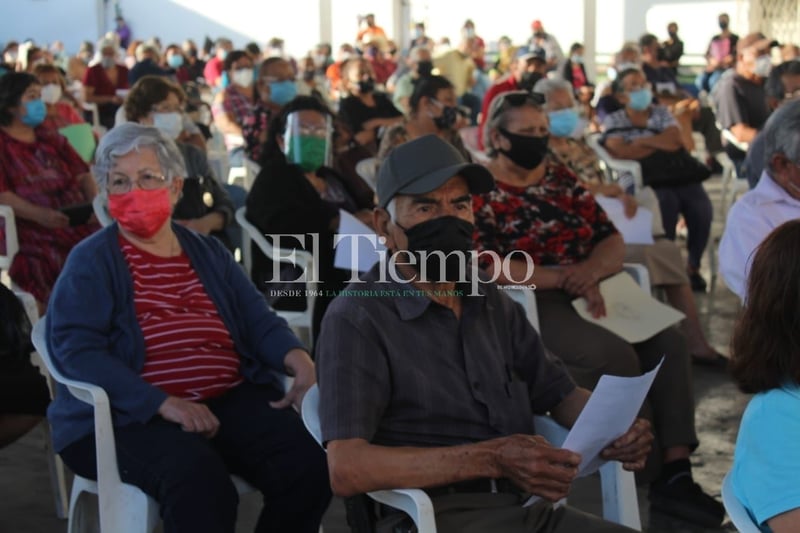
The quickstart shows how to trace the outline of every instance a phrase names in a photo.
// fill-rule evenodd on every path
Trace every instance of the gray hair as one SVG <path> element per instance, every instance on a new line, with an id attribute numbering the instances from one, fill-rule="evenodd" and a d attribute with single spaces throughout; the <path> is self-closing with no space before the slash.
<path id="1" fill-rule="evenodd" d="M 533 92 L 538 93 L 543 95 L 545 99 L 544 108 L 549 110 L 550 106 L 550 99 L 553 93 L 560 90 L 565 91 L 569 96 L 571 103 L 571 107 L 575 105 L 572 85 L 564 79 L 555 79 L 543 78 L 534 85 Z"/>
<path id="2" fill-rule="evenodd" d="M 768 174 L 773 178 L 771 162 L 772 156 L 780 153 L 796 164 L 800 164 L 800 98 L 794 98 L 787 101 L 773 113 L 767 122 L 764 129 L 765 135 L 765 168 Z"/>
<path id="3" fill-rule="evenodd" d="M 169 184 L 174 177 L 185 177 L 186 173 L 183 156 L 181 152 L 174 141 L 166 136 L 157 128 L 131 122 L 127 122 L 112 129 L 102 137 L 96 152 L 96 159 L 93 168 L 93 175 L 101 192 L 106 192 L 108 177 L 114 166 L 117 158 L 145 148 L 152 149 L 157 155 L 162 172 Z"/>
<path id="4" fill-rule="evenodd" d="M 525 91 L 512 91 L 499 94 L 495 96 L 490 105 L 487 114 L 487 118 L 483 132 L 484 147 L 488 156 L 493 157 L 497 156 L 497 151 L 492 141 L 490 133 L 494 130 L 505 127 L 507 118 L 506 115 L 507 110 L 513 107 L 519 107 L 526 105 L 543 112 L 542 106 L 536 102 L 531 94 Z M 524 104 L 512 104 L 511 99 L 515 100 L 519 99 L 524 100 Z"/>

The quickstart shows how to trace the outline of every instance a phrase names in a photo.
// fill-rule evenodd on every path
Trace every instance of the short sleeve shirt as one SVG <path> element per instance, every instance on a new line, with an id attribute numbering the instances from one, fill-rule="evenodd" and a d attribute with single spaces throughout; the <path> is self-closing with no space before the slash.
<path id="1" fill-rule="evenodd" d="M 528 252 L 537 266 L 555 266 L 579 263 L 588 257 L 599 242 L 618 231 L 591 194 L 579 184 L 575 175 L 561 164 L 548 166 L 545 177 L 537 184 L 525 187 L 512 186 L 498 181 L 494 191 L 473 197 L 476 230 L 475 247 L 480 251 L 493 251 L 504 257 L 516 251 Z"/>
<path id="2" fill-rule="evenodd" d="M 461 319 L 408 284 L 395 282 L 376 266 L 364 276 L 364 282 L 352 284 L 334 300 L 326 312 L 317 346 L 317 369 L 320 392 L 320 414 L 323 441 L 360 438 L 383 446 L 447 446 L 476 442 L 516 433 L 534 434 L 533 413 L 543 414 L 556 406 L 576 388 L 562 362 L 546 351 L 537 333 L 529 323 L 522 308 L 492 284 L 479 284 L 475 296 L 471 286 L 457 286 L 463 293 Z"/>
<path id="3" fill-rule="evenodd" d="M 734 75 L 721 78 L 715 94 L 717 108 L 716 117 L 722 128 L 728 129 L 737 124 L 742 124 L 757 129 L 761 129 L 769 116 L 769 110 L 766 103 L 766 97 L 763 85 L 747 79 L 739 75 Z"/>
<path id="4" fill-rule="evenodd" d="M 800 477 L 800 449 L 796 444 L 800 438 L 800 418 L 796 417 L 800 406 L 800 387 L 796 384 L 788 384 L 783 387 L 755 395 L 748 405 L 742 418 L 736 444 L 733 466 L 731 471 L 734 493 L 763 531 L 770 531 L 765 522 L 778 515 L 800 507 L 800 485 L 797 481 Z"/>

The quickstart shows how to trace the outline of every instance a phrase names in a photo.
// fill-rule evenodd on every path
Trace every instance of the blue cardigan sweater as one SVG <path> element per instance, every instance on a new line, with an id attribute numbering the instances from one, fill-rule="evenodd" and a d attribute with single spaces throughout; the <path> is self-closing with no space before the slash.
<path id="1" fill-rule="evenodd" d="M 144 339 L 135 314 L 132 276 L 118 244 L 118 225 L 112 224 L 86 239 L 73 249 L 53 290 L 47 313 L 47 342 L 53 363 L 65 376 L 101 386 L 109 396 L 114 427 L 121 427 L 135 422 L 144 423 L 152 418 L 167 397 L 166 393 L 139 377 L 145 361 Z M 199 235 L 178 225 L 172 224 L 181 245 L 230 334 L 241 360 L 240 369 L 245 380 L 257 383 L 277 382 L 274 371 L 284 372 L 283 359 L 289 350 L 303 347 L 284 320 L 273 312 L 228 251 L 214 238 Z M 94 431 L 92 407 L 72 396 L 64 386 L 59 385 L 57 397 L 47 410 L 56 452 Z"/>

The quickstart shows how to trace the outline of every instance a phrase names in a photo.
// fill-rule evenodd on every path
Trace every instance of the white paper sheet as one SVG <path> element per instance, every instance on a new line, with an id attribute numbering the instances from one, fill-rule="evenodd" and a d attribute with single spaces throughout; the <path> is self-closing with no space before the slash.
<path id="1" fill-rule="evenodd" d="M 653 221 L 653 213 L 648 209 L 639 206 L 634 217 L 630 219 L 625 216 L 624 207 L 622 200 L 599 195 L 595 197 L 598 204 L 601 206 L 622 236 L 625 244 L 654 244 L 652 233 Z"/>
<path id="2" fill-rule="evenodd" d="M 599 288 L 605 302 L 606 316 L 598 319 L 594 318 L 587 310 L 587 302 L 583 297 L 573 300 L 572 305 L 581 317 L 614 333 L 631 343 L 641 342 L 650 338 L 659 332 L 681 321 L 686 315 L 658 301 L 645 291 L 625 271 L 620 273 L 601 282 Z"/>
<path id="3" fill-rule="evenodd" d="M 351 271 L 368 272 L 374 264 L 378 262 L 380 257 L 379 251 L 386 251 L 385 246 L 379 242 L 377 236 L 374 231 L 351 214 L 340 209 L 340 222 L 338 232 L 340 240 L 335 250 L 334 267 Z M 363 235 L 367 237 L 354 237 Z"/>
<path id="4" fill-rule="evenodd" d="M 599 456 L 600 452 L 621 436 L 632 426 L 664 358 L 654 369 L 638 377 L 622 377 L 606 375 L 602 376 L 561 447 L 580 454 L 582 458 L 578 476 L 582 477 L 594 473 L 605 461 Z"/>
<path id="5" fill-rule="evenodd" d="M 638 377 L 623 377 L 604 375 L 600 379 L 561 447 L 581 455 L 582 460 L 579 468 L 578 477 L 584 477 L 597 471 L 606 461 L 598 455 L 618 438 L 627 432 L 632 425 L 663 362 L 663 356 L 658 365 L 652 370 Z M 532 496 L 523 506 L 528 506 L 539 500 L 539 496 Z"/>

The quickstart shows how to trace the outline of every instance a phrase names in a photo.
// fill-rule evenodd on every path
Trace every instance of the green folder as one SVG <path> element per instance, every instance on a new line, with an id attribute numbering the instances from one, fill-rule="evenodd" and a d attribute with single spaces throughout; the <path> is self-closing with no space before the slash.
<path id="1" fill-rule="evenodd" d="M 59 132 L 67 139 L 70 144 L 84 161 L 88 163 L 93 159 L 96 147 L 96 140 L 91 125 L 85 123 L 80 124 L 75 124 L 59 129 Z"/>

